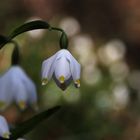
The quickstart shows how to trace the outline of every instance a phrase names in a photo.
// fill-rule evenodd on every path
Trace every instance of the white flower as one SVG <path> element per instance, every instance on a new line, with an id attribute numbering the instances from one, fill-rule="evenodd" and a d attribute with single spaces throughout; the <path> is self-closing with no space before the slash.
<path id="1" fill-rule="evenodd" d="M 23 138 L 19 138 L 16 140 L 26 140 Z"/>
<path id="2" fill-rule="evenodd" d="M 0 115 L 0 137 L 7 139 L 11 138 L 10 137 L 10 134 L 8 124 L 6 120 L 3 116 Z"/>
<path id="3" fill-rule="evenodd" d="M 37 99 L 37 97 L 36 88 L 34 84 L 31 80 L 22 69 L 21 67 L 17 66 L 12 66 L 9 70 L 0 77 L 0 109 L 5 109 L 10 103 L 14 101 L 18 104 L 21 109 L 25 109 L 28 105 L 32 105 L 36 107 Z"/>
<path id="4" fill-rule="evenodd" d="M 53 77 L 53 78 L 58 86 L 63 90 L 67 89 L 66 88 L 70 83 L 73 78 L 73 82 L 74 81 L 76 87 L 80 87 L 80 77 L 81 67 L 79 63 L 77 61 L 71 54 L 68 50 L 64 49 L 62 49 L 55 54 L 43 62 L 42 67 L 42 85 L 46 85 L 51 78 Z"/>

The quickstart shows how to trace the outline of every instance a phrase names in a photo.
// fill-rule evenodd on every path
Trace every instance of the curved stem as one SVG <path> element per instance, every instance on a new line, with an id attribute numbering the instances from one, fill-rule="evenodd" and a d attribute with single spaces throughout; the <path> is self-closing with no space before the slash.
<path id="1" fill-rule="evenodd" d="M 52 26 L 45 21 L 39 20 L 35 20 L 37 21 L 33 21 L 25 23 L 22 25 L 18 27 L 14 30 L 13 31 L 10 35 L 9 33 L 9 36 L 6 37 L 0 36 L 0 50 L 6 43 L 11 42 L 12 42 L 12 39 L 21 34 L 25 32 L 32 31 L 30 30 L 43 29 L 48 29 L 49 31 L 53 31 L 52 30 L 61 32 L 60 43 L 60 48 L 63 49 L 67 49 L 68 45 L 68 39 L 66 34 L 64 30 L 60 28 L 54 27 L 50 27 Z"/>
<path id="2" fill-rule="evenodd" d="M 63 33 L 64 33 L 64 30 L 60 28 L 55 27 L 51 27 L 50 30 L 54 30 L 59 31 Z"/>
<path id="3" fill-rule="evenodd" d="M 50 27 L 50 25 L 45 21 L 39 20 L 34 21 L 28 22 L 18 27 L 8 36 L 9 40 L 11 40 L 18 35 L 28 31 L 39 29 L 49 29 Z"/>
<path id="4" fill-rule="evenodd" d="M 63 49 L 67 49 L 68 47 L 68 39 L 67 35 L 63 29 L 54 27 L 49 28 L 52 30 L 59 31 L 61 32 L 61 35 L 59 43 L 60 44 L 60 48 Z"/>

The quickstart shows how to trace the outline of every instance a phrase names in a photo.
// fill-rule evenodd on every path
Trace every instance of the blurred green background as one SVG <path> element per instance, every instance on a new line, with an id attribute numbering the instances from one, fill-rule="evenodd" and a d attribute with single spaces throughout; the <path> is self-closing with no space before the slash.
<path id="1" fill-rule="evenodd" d="M 21 59 L 21 65 L 29 76 L 33 79 L 37 87 L 40 111 L 59 105 L 63 106 L 60 111 L 53 115 L 50 119 L 43 122 L 25 137 L 30 140 L 139 140 L 140 138 L 140 83 L 140 10 L 140 0 L 105 0 L 47 0 L 2 0 L 0 6 L 0 34 L 7 35 L 18 26 L 30 20 L 41 19 L 47 21 L 53 26 L 63 28 L 66 32 L 69 38 L 69 49 L 75 58 L 78 60 L 82 67 L 81 80 L 81 85 L 80 89 L 75 89 L 72 83 L 66 91 L 61 91 L 56 85 L 52 79 L 46 87 L 41 87 L 41 69 L 42 61 L 55 53 L 59 48 L 59 34 L 56 32 L 52 32 L 44 30 L 38 30 L 22 34 L 15 38 L 20 47 Z M 36 113 L 29 109 L 23 112 L 21 112 L 16 108 L 12 106 L 0 114 L 4 114 L 10 123 L 19 123 L 19 122 L 29 118 Z M 10 64 L 11 49 L 6 45 L 0 52 L 0 66 L 1 70 L 5 70 Z"/>

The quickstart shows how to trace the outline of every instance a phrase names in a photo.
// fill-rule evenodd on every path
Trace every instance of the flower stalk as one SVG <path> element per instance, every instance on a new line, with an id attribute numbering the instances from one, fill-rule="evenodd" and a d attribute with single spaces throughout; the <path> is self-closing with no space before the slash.
<path id="1" fill-rule="evenodd" d="M 2 48 L 5 44 L 9 42 L 14 38 L 19 35 L 25 32 L 32 31 L 30 30 L 43 29 L 48 29 L 49 31 L 53 31 L 53 30 L 61 32 L 60 42 L 59 45 L 60 43 L 60 48 L 63 49 L 67 49 L 68 47 L 68 39 L 66 33 L 62 29 L 54 27 L 51 27 L 51 25 L 44 21 L 40 20 L 38 20 L 34 21 L 28 22 L 16 28 L 9 36 L 5 38 L 2 36 L 0 36 L 0 48 Z"/>
<path id="2" fill-rule="evenodd" d="M 63 49 L 67 49 L 68 47 L 68 38 L 65 32 L 63 32 L 65 31 L 59 28 L 53 27 L 49 28 L 52 30 L 59 31 L 61 32 L 61 35 L 59 43 L 60 44 L 60 48 Z"/>

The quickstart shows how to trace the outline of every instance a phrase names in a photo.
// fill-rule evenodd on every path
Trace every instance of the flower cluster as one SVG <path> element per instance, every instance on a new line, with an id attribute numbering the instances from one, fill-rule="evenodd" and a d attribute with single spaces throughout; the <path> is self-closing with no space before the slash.
<path id="1" fill-rule="evenodd" d="M 62 49 L 55 54 L 43 62 L 42 67 L 42 85 L 46 85 L 51 78 L 53 77 L 53 78 L 58 86 L 63 90 L 65 90 L 72 80 L 72 78 L 76 87 L 80 87 L 80 71 L 81 67 L 79 63 L 77 61 L 71 54 L 68 50 L 64 49 Z"/>
<path id="2" fill-rule="evenodd" d="M 26 74 L 22 69 L 21 67 L 17 66 L 13 66 L 7 70 L 4 74 L 0 76 L 0 90 L 1 88 L 0 95 L 0 109 L 2 110 L 6 108 L 9 104 L 13 102 L 17 103 L 20 108 L 20 109 L 24 109 L 29 105 L 30 105 L 36 108 L 37 102 L 37 95 L 36 88 L 34 84 L 30 78 L 29 80 L 29 78 Z"/>
<path id="3" fill-rule="evenodd" d="M 19 61 L 18 62 L 19 56 L 18 46 L 17 44 L 13 39 L 13 38 L 22 33 L 36 29 L 49 29 L 50 31 L 54 30 L 55 31 L 61 32 L 61 36 L 59 42 L 61 50 L 43 62 L 42 67 L 42 85 L 46 85 L 51 78 L 53 77 L 54 81 L 56 82 L 57 86 L 64 90 L 69 86 L 72 80 L 74 81 L 74 84 L 76 88 L 80 88 L 80 79 L 81 67 L 80 65 L 67 49 L 68 47 L 68 39 L 66 34 L 63 30 L 59 28 L 53 27 L 46 22 L 44 21 L 38 20 L 36 21 L 32 21 L 24 24 L 15 29 L 10 35 L 6 37 L 0 35 L 0 50 L 5 44 L 9 43 L 13 43 L 15 46 L 11 60 L 12 60 L 12 65 L 5 73 L 0 75 L 0 110 L 4 110 L 7 107 L 12 103 L 16 103 L 19 107 L 19 108 L 23 110 L 28 106 L 30 106 L 37 110 L 37 93 L 35 85 L 22 69 L 22 68 L 17 65 Z M 56 107 L 54 110 L 46 111 L 37 115 L 26 122 L 24 124 L 24 130 L 28 129 L 26 133 L 30 131 L 36 123 L 33 124 L 32 122 L 40 122 L 45 118 L 46 118 L 56 111 Z M 0 115 L 0 137 L 5 138 L 3 139 L 8 139 L 12 138 L 12 133 L 10 137 L 10 134 L 8 124 L 4 117 Z M 17 133 L 15 129 L 15 135 L 19 136 L 18 131 Z M 23 126 L 21 130 L 20 130 L 23 134 L 20 135 L 24 135 L 24 132 L 22 132 Z M 19 138 L 16 140 L 20 140 L 23 138 Z M 26 123 L 28 124 L 30 125 L 26 125 Z M 31 127 L 30 129 L 29 131 L 29 127 Z M 16 128 L 19 129 L 21 128 Z"/>

